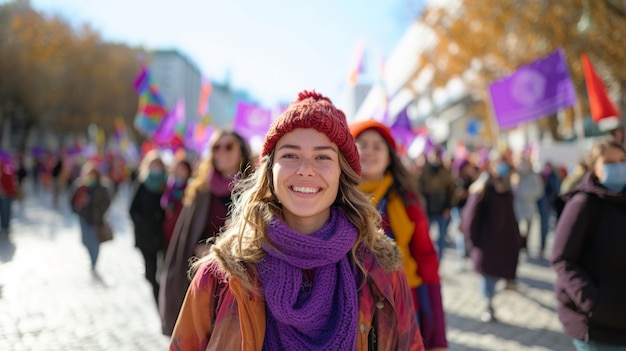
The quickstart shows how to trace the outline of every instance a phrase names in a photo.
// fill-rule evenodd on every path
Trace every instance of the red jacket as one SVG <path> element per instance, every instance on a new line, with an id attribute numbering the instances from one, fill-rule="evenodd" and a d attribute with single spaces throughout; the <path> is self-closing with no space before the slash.
<path id="1" fill-rule="evenodd" d="M 2 163 L 0 166 L 0 184 L 1 188 L 2 188 L 0 192 L 1 196 L 6 196 L 10 198 L 15 198 L 17 193 L 17 183 L 15 173 L 11 165 L 10 164 Z"/>

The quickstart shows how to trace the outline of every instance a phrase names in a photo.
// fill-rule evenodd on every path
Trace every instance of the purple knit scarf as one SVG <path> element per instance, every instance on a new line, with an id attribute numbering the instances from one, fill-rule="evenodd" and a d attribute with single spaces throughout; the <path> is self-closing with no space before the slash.
<path id="1" fill-rule="evenodd" d="M 356 240 L 357 230 L 339 209 L 331 207 L 331 214 L 327 223 L 319 230 L 309 235 L 303 235 L 289 228 L 282 220 L 275 218 L 268 224 L 268 236 L 277 248 L 264 245 L 267 256 L 257 264 L 260 279 L 264 286 L 267 326 L 263 347 L 265 351 L 284 350 L 353 350 L 356 346 L 356 333 L 358 313 L 358 303 L 356 279 L 347 256 Z M 303 270 L 312 270 L 312 282 L 308 283 Z"/>

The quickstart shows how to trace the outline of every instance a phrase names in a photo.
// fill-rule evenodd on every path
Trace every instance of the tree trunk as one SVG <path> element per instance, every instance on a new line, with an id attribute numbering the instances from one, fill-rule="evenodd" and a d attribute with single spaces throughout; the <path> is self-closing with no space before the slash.
<path id="1" fill-rule="evenodd" d="M 553 140 L 556 141 L 560 141 L 563 139 L 559 132 L 558 133 L 559 125 L 559 121 L 556 113 L 551 115 L 547 117 L 548 128 Z"/>
<path id="2" fill-rule="evenodd" d="M 5 109 L 0 109 L 0 147 L 2 144 L 3 140 L 4 124 L 5 120 L 9 114 L 7 113 Z"/>
<path id="3" fill-rule="evenodd" d="M 26 151 L 27 143 L 30 133 L 35 125 L 35 123 L 33 119 L 28 118 L 24 120 L 23 131 L 19 144 L 19 151 L 23 153 Z"/>

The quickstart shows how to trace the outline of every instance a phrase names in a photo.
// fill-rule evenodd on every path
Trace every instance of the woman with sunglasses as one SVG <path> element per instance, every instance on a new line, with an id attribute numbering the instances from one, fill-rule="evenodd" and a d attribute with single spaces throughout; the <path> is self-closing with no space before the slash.
<path id="1" fill-rule="evenodd" d="M 428 219 L 419 201 L 419 194 L 415 189 L 409 173 L 396 152 L 396 143 L 389 128 L 378 121 L 369 120 L 351 124 L 350 129 L 359 151 L 363 181 L 359 188 L 371 198 L 372 204 L 377 207 L 383 218 L 383 229 L 388 236 L 394 239 L 403 255 L 403 267 L 412 294 L 416 315 L 426 350 L 439 351 L 448 349 L 445 330 L 445 319 L 442 302 L 438 259 L 429 232 Z"/>
<path id="2" fill-rule="evenodd" d="M 252 159 L 250 148 L 244 139 L 238 134 L 232 131 L 218 131 L 214 136 L 211 146 L 211 157 L 200 164 L 196 176 L 189 182 L 183 200 L 183 207 L 176 224 L 166 253 L 164 268 L 161 278 L 161 292 L 159 300 L 159 306 L 162 323 L 162 332 L 166 335 L 171 335 L 175 323 L 187 289 L 189 285 L 188 272 L 190 260 L 203 256 L 213 239 L 224 224 L 228 214 L 228 209 L 231 202 L 231 192 L 235 176 L 244 178 L 251 173 Z"/>
<path id="3" fill-rule="evenodd" d="M 381 216 L 358 189 L 360 167 L 359 156 L 344 115 L 329 99 L 317 93 L 304 91 L 270 127 L 264 141 L 259 168 L 254 174 L 236 185 L 231 220 L 207 255 L 194 265 L 195 273 L 172 336 L 169 350 L 424 350 L 406 278 L 401 269 L 401 254 L 379 228 Z"/>

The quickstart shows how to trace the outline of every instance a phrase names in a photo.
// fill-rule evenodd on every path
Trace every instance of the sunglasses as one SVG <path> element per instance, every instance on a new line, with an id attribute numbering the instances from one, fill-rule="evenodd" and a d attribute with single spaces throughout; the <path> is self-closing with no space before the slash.
<path id="1" fill-rule="evenodd" d="M 214 153 L 221 150 L 226 150 L 224 151 L 231 152 L 235 147 L 235 143 L 233 142 L 229 142 L 231 143 L 221 144 L 214 144 L 212 147 L 212 152 Z"/>

